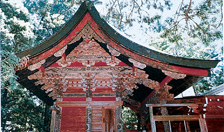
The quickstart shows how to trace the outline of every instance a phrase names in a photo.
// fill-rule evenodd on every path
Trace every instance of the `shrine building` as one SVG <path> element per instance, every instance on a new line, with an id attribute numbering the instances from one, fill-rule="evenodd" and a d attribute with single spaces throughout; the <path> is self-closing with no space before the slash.
<path id="1" fill-rule="evenodd" d="M 51 118 L 51 132 L 105 132 L 140 131 L 151 131 L 149 132 L 163 131 L 168 132 L 175 131 L 199 131 L 203 132 L 214 131 L 224 131 L 223 123 L 223 96 L 203 96 L 175 99 L 173 98 L 203 78 L 210 75 L 210 69 L 215 67 L 219 61 L 215 60 L 203 60 L 186 58 L 173 56 L 149 49 L 129 40 L 121 35 L 108 25 L 106 21 L 102 19 L 92 3 L 83 2 L 76 13 L 66 25 L 55 34 L 35 47 L 26 51 L 17 54 L 21 59 L 21 64 L 16 70 L 19 83 L 33 93 L 47 104 L 51 106 L 52 113 Z M 138 130 L 128 130 L 127 125 L 123 124 L 121 115 L 123 106 L 129 107 L 138 114 L 139 122 L 137 125 Z"/>

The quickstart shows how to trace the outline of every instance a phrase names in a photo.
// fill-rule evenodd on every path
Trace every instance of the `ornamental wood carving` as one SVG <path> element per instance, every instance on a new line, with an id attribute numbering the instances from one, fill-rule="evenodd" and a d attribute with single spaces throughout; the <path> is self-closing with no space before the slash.
<path id="1" fill-rule="evenodd" d="M 67 49 L 67 45 L 65 46 L 61 49 L 55 53 L 54 54 L 55 57 L 60 57 L 64 54 L 66 49 Z"/>
<path id="2" fill-rule="evenodd" d="M 83 27 L 83 29 L 71 40 L 73 41 L 71 41 L 67 44 L 71 44 L 81 39 L 82 37 L 84 40 L 88 40 L 87 41 L 92 39 L 93 38 L 100 42 L 105 43 L 105 40 L 102 39 L 91 27 L 88 23 Z"/>
<path id="3" fill-rule="evenodd" d="M 28 67 L 29 70 L 33 71 L 41 67 L 41 65 L 45 63 L 46 61 L 47 60 L 42 60 L 38 62 L 29 66 Z"/>
<path id="4" fill-rule="evenodd" d="M 123 99 L 132 94 L 134 88 L 138 88 L 136 84 L 142 84 L 148 87 L 155 89 L 159 89 L 159 83 L 155 81 L 148 79 L 148 75 L 144 71 L 137 68 L 133 68 L 129 66 L 119 66 L 120 61 L 114 55 L 110 55 L 93 39 L 89 41 L 83 41 L 68 55 L 63 54 L 67 47 L 66 46 L 55 54 L 57 56 L 62 56 L 62 58 L 56 62 L 59 66 L 55 67 L 54 66 L 46 68 L 44 74 L 40 71 L 37 72 L 27 77 L 30 80 L 37 80 L 34 85 L 44 85 L 40 88 L 47 93 L 54 99 L 61 100 L 63 91 L 64 93 L 68 89 L 75 89 L 79 88 L 84 90 L 83 91 L 89 90 L 94 91 L 98 88 L 110 88 L 114 91 L 116 91 L 118 87 L 121 92 L 121 96 Z M 33 70 L 38 68 L 46 61 L 44 60 L 29 67 Z"/>
<path id="5" fill-rule="evenodd" d="M 139 68 L 142 69 L 146 68 L 146 65 L 135 60 L 131 58 L 127 59 L 132 63 L 133 63 L 134 66 Z"/>
<path id="6" fill-rule="evenodd" d="M 129 61 L 133 63 L 134 67 L 127 66 L 123 65 L 120 66 L 121 61 L 115 57 L 120 55 L 120 53 L 114 49 L 107 45 L 107 47 L 111 55 L 104 50 L 93 38 L 104 42 L 92 29 L 88 24 L 87 24 L 79 34 L 69 44 L 74 42 L 82 37 L 84 38 L 83 42 L 82 42 L 76 47 L 66 57 L 65 52 L 67 45 L 53 54 L 57 57 L 62 57 L 56 62 L 58 66 L 51 66 L 45 69 L 44 70 L 44 74 L 40 70 L 32 75 L 28 76 L 28 79 L 33 80 L 37 80 L 34 85 L 44 85 L 40 88 L 43 90 L 51 97 L 58 100 L 58 101 L 62 100 L 62 93 L 69 89 L 82 89 L 87 93 L 91 93 L 98 88 L 110 88 L 114 91 L 120 91 L 122 101 L 128 96 L 132 95 L 133 91 L 138 88 L 136 84 L 142 84 L 150 88 L 154 89 L 160 93 L 160 87 L 159 82 L 149 79 L 147 74 L 143 70 L 146 66 L 146 65 L 130 58 L 129 57 Z M 44 65 L 45 59 L 28 67 L 30 70 L 34 70 L 40 68 L 43 63 Z M 92 96 L 92 94 L 88 94 L 88 98 Z"/>
<path id="7" fill-rule="evenodd" d="M 30 55 L 26 55 L 28 56 L 25 56 L 20 59 L 20 64 L 19 62 L 18 67 L 17 65 L 15 69 L 16 71 L 24 69 L 28 66 L 29 58 Z"/>
<path id="8" fill-rule="evenodd" d="M 178 73 L 170 71 L 164 70 L 161 71 L 166 75 L 171 77 L 175 79 L 184 79 L 186 76 L 186 74 Z"/>

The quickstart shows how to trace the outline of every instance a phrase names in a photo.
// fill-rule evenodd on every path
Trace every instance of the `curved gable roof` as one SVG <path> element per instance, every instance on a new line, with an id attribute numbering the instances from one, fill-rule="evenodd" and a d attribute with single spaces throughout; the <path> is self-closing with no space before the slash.
<path id="1" fill-rule="evenodd" d="M 59 42 L 63 40 L 77 25 L 79 22 L 88 11 L 98 25 L 103 29 L 105 34 L 109 35 L 110 38 L 117 43 L 129 50 L 135 53 L 148 58 L 166 63 L 167 63 L 180 66 L 198 68 L 208 69 L 213 68 L 216 66 L 219 61 L 217 60 L 207 60 L 195 59 L 180 57 L 178 57 L 166 54 L 147 48 L 128 39 L 121 35 L 108 25 L 106 21 L 102 19 L 101 18 L 98 12 L 95 7 L 91 4 L 87 6 L 87 2 L 83 2 L 78 10 L 68 23 L 60 30 L 55 34 L 51 37 L 39 44 L 35 47 L 31 49 L 25 51 L 18 54 L 16 55 L 20 58 L 29 54 L 31 58 L 36 56 L 53 47 Z"/>

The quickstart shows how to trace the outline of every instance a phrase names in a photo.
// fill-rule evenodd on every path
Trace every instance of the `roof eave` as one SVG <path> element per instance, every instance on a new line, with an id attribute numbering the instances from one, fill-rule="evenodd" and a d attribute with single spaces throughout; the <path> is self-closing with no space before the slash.
<path id="1" fill-rule="evenodd" d="M 101 18 L 98 12 L 92 3 L 88 6 L 87 2 L 83 2 L 78 10 L 72 18 L 55 34 L 51 37 L 39 44 L 33 48 L 22 52 L 17 54 L 17 56 L 21 58 L 30 54 L 31 58 L 36 56 L 51 48 L 57 44 L 67 36 L 75 27 L 86 13 L 88 11 L 96 22 L 112 40 L 118 43 L 124 47 L 125 48 L 137 54 L 139 54 L 150 59 L 156 60 L 174 65 L 182 66 L 187 67 L 199 68 L 208 69 L 216 67 L 217 63 L 221 61 L 217 60 L 205 60 L 186 58 L 181 57 L 177 57 L 149 49 L 134 42 L 121 35 L 117 32 L 110 26 L 109 26 L 105 20 L 101 19 Z"/>
<path id="2" fill-rule="evenodd" d="M 109 26 L 105 20 L 101 19 L 101 18 L 98 12 L 94 6 L 92 6 L 89 10 L 91 15 L 100 27 L 104 30 L 105 34 L 108 34 L 113 40 L 122 45 L 126 48 L 130 49 L 129 50 L 148 58 L 161 61 L 167 63 L 175 65 L 184 66 L 188 67 L 199 68 L 208 69 L 216 67 L 217 63 L 221 61 L 219 60 L 205 60 L 188 58 L 178 57 L 162 53 L 153 50 L 143 46 L 128 39 L 120 34 L 110 26 Z"/>
<path id="3" fill-rule="evenodd" d="M 83 2 L 78 10 L 68 22 L 56 33 L 50 37 L 44 40 L 39 44 L 38 44 L 34 47 L 30 49 L 23 51 L 17 54 L 16 55 L 20 58 L 21 58 L 28 55 L 32 57 L 34 57 L 53 47 L 54 46 L 64 39 L 75 27 L 79 22 L 81 19 L 86 13 L 88 9 L 85 3 L 86 2 Z"/>

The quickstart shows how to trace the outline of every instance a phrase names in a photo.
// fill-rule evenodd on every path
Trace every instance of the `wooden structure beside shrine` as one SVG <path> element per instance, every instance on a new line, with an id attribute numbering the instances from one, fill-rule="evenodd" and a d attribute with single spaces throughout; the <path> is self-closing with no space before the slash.
<path id="1" fill-rule="evenodd" d="M 207 130 L 205 121 L 203 117 L 203 105 L 205 104 L 202 98 L 194 98 L 174 100 L 174 97 L 202 78 L 210 75 L 210 69 L 215 67 L 219 61 L 213 60 L 202 60 L 177 57 L 165 54 L 146 48 L 123 37 L 107 24 L 104 20 L 100 18 L 99 14 L 93 5 L 87 2 L 83 2 L 79 9 L 66 25 L 54 35 L 40 44 L 33 48 L 18 54 L 21 59 L 21 64 L 17 68 L 16 74 L 19 76 L 19 82 L 42 100 L 52 107 L 51 132 L 68 132 L 81 131 L 102 132 L 106 131 L 111 132 L 120 132 L 123 128 L 121 116 L 122 106 L 130 107 L 134 111 L 138 113 L 140 122 L 138 125 L 139 129 L 145 130 L 147 126 L 146 115 L 150 114 L 151 126 L 152 131 L 156 131 L 155 121 L 162 121 L 165 131 L 169 131 L 169 122 L 171 119 L 186 120 L 199 120 L 201 131 Z M 182 114 L 188 114 L 179 116 L 174 115 L 170 115 L 169 110 Z M 188 113 L 189 107 L 193 109 L 190 114 Z M 173 107 L 168 109 L 167 107 Z M 158 113 L 162 116 L 157 115 Z"/>

